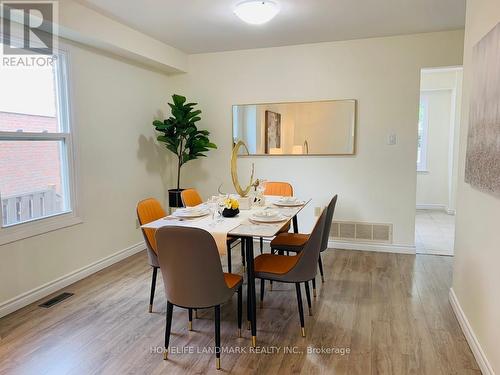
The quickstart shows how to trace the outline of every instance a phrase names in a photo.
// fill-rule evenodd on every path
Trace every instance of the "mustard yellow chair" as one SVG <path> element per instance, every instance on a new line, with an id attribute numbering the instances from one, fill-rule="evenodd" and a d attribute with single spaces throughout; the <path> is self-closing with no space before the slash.
<path id="1" fill-rule="evenodd" d="M 190 188 L 192 189 L 186 189 L 181 192 L 181 198 L 184 206 L 187 207 L 193 207 L 203 203 L 203 201 L 197 190 Z"/>
<path id="2" fill-rule="evenodd" d="M 147 228 L 141 228 L 147 248 L 148 260 L 149 264 L 153 268 L 150 298 L 149 311 L 151 314 L 153 305 L 156 284 L 157 272 L 159 265 L 157 254 L 157 246 L 155 236 L 155 229 Z M 149 198 L 141 201 L 137 204 L 136 213 L 137 211 L 137 217 L 141 226 L 153 221 L 157 220 L 166 216 L 166 213 L 159 201 L 153 198 Z"/>
<path id="3" fill-rule="evenodd" d="M 203 203 L 203 200 L 199 194 L 196 189 L 190 188 L 191 189 L 186 189 L 181 192 L 181 197 L 184 207 L 193 207 Z M 227 236 L 226 245 L 227 243 L 227 252 L 228 272 L 231 273 L 232 271 L 231 250 L 238 244 L 239 237 Z M 240 241 L 241 252 L 242 262 L 245 267 L 245 256 L 244 241 Z"/>

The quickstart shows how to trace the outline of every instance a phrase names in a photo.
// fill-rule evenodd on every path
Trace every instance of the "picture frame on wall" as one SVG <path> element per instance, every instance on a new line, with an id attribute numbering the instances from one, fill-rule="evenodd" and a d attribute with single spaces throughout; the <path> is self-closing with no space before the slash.
<path id="1" fill-rule="evenodd" d="M 498 88 L 500 84 L 500 22 L 476 44 L 473 49 L 473 80 L 470 105 L 468 137 L 466 157 L 465 182 L 484 192 L 500 197 L 500 145 L 498 141 L 500 137 L 500 92 Z"/>
<path id="2" fill-rule="evenodd" d="M 270 154 L 273 149 L 281 149 L 281 115 L 282 114 L 266 110 L 265 113 L 265 153 Z"/>

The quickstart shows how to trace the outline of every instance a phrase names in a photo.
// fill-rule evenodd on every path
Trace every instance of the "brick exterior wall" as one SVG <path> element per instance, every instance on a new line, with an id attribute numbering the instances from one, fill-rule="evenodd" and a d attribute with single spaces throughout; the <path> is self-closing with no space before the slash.
<path id="1" fill-rule="evenodd" d="M 52 187 L 56 188 L 56 192 L 61 193 L 61 169 L 59 147 L 59 142 L 50 141 L 26 142 L 0 141 L 0 193 L 2 197 L 42 190 Z M 0 112 L 0 131 L 16 131 L 20 129 L 26 132 L 40 132 L 44 131 L 57 132 L 57 118 L 51 117 Z"/>

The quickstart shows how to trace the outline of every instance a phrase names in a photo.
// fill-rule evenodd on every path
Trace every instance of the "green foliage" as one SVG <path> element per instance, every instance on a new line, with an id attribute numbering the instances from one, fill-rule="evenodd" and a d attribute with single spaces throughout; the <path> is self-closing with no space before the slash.
<path id="1" fill-rule="evenodd" d="M 193 109 L 198 103 L 186 103 L 186 98 L 182 96 L 174 94 L 172 97 L 174 103 L 168 103 L 171 109 L 171 117 L 162 121 L 156 120 L 152 123 L 156 130 L 162 134 L 157 137 L 158 141 L 165 144 L 166 148 L 178 156 L 178 179 L 177 188 L 179 188 L 180 172 L 180 167 L 189 161 L 202 157 L 206 157 L 205 153 L 211 149 L 215 149 L 218 147 L 213 143 L 211 143 L 208 137 L 210 133 L 206 130 L 198 130 L 196 123 L 201 120 L 201 110 Z"/>

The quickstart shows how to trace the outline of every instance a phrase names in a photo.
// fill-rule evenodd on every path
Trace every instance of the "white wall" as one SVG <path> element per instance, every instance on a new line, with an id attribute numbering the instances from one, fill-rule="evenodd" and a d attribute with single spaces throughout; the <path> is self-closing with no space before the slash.
<path id="1" fill-rule="evenodd" d="M 455 199 L 454 192 L 456 188 L 456 171 L 453 166 L 457 164 L 458 156 L 457 143 L 459 135 L 460 124 L 459 117 L 461 106 L 461 95 L 462 73 L 461 69 L 454 68 L 450 69 L 439 69 L 423 70 L 421 77 L 421 97 L 425 97 L 428 103 L 428 132 L 427 155 L 427 172 L 417 172 L 417 208 L 422 206 L 429 207 L 443 208 L 453 212 L 455 208 Z"/>
<path id="2" fill-rule="evenodd" d="M 498 0 L 474 0 L 467 2 L 464 60 L 463 110 L 460 143 L 460 160 L 457 205 L 454 272 L 453 277 L 453 289 L 471 327 L 494 372 L 500 373 L 500 347 L 498 343 L 500 335 L 500 302 L 498 289 L 500 284 L 500 233 L 499 229 L 500 217 L 500 199 L 477 190 L 464 182 L 465 150 L 466 152 L 470 96 L 472 80 L 472 47 L 500 21 L 500 8 Z"/>
<path id="3" fill-rule="evenodd" d="M 339 193 L 337 219 L 360 221 L 394 223 L 394 242 L 412 249 L 414 245 L 414 220 L 416 185 L 415 168 L 420 69 L 426 67 L 459 65 L 462 61 L 463 31 L 447 32 L 262 49 L 193 55 L 189 59 L 189 74 L 173 77 L 174 86 L 200 104 L 203 114 L 202 124 L 212 130 L 213 141 L 220 147 L 206 159 L 194 162 L 186 167 L 184 187 L 195 186 L 206 196 L 212 194 L 221 182 L 226 190 L 232 190 L 229 168 L 231 145 L 231 105 L 241 103 L 259 103 L 337 99 L 358 99 L 357 155 L 347 157 L 261 157 L 240 159 L 239 165 L 242 182 L 246 179 L 243 171 L 249 171 L 251 162 L 255 162 L 256 176 L 272 180 L 291 181 L 298 196 L 315 198 L 313 202 L 299 219 L 302 231 L 309 230 L 312 224 L 313 207 L 326 204 L 332 194 Z M 386 139 L 389 132 L 397 132 L 398 145 L 387 146 Z"/>
<path id="4" fill-rule="evenodd" d="M 81 203 L 84 223 L 74 226 L 0 246 L 0 310 L 11 299 L 138 243 L 142 242 L 142 236 L 136 227 L 135 206 L 138 200 L 152 195 L 164 201 L 170 178 L 166 166 L 165 152 L 157 144 L 151 123 L 160 110 L 165 110 L 171 93 L 168 77 L 101 54 L 93 50 L 70 45 L 70 72 L 72 100 L 79 152 Z"/>

